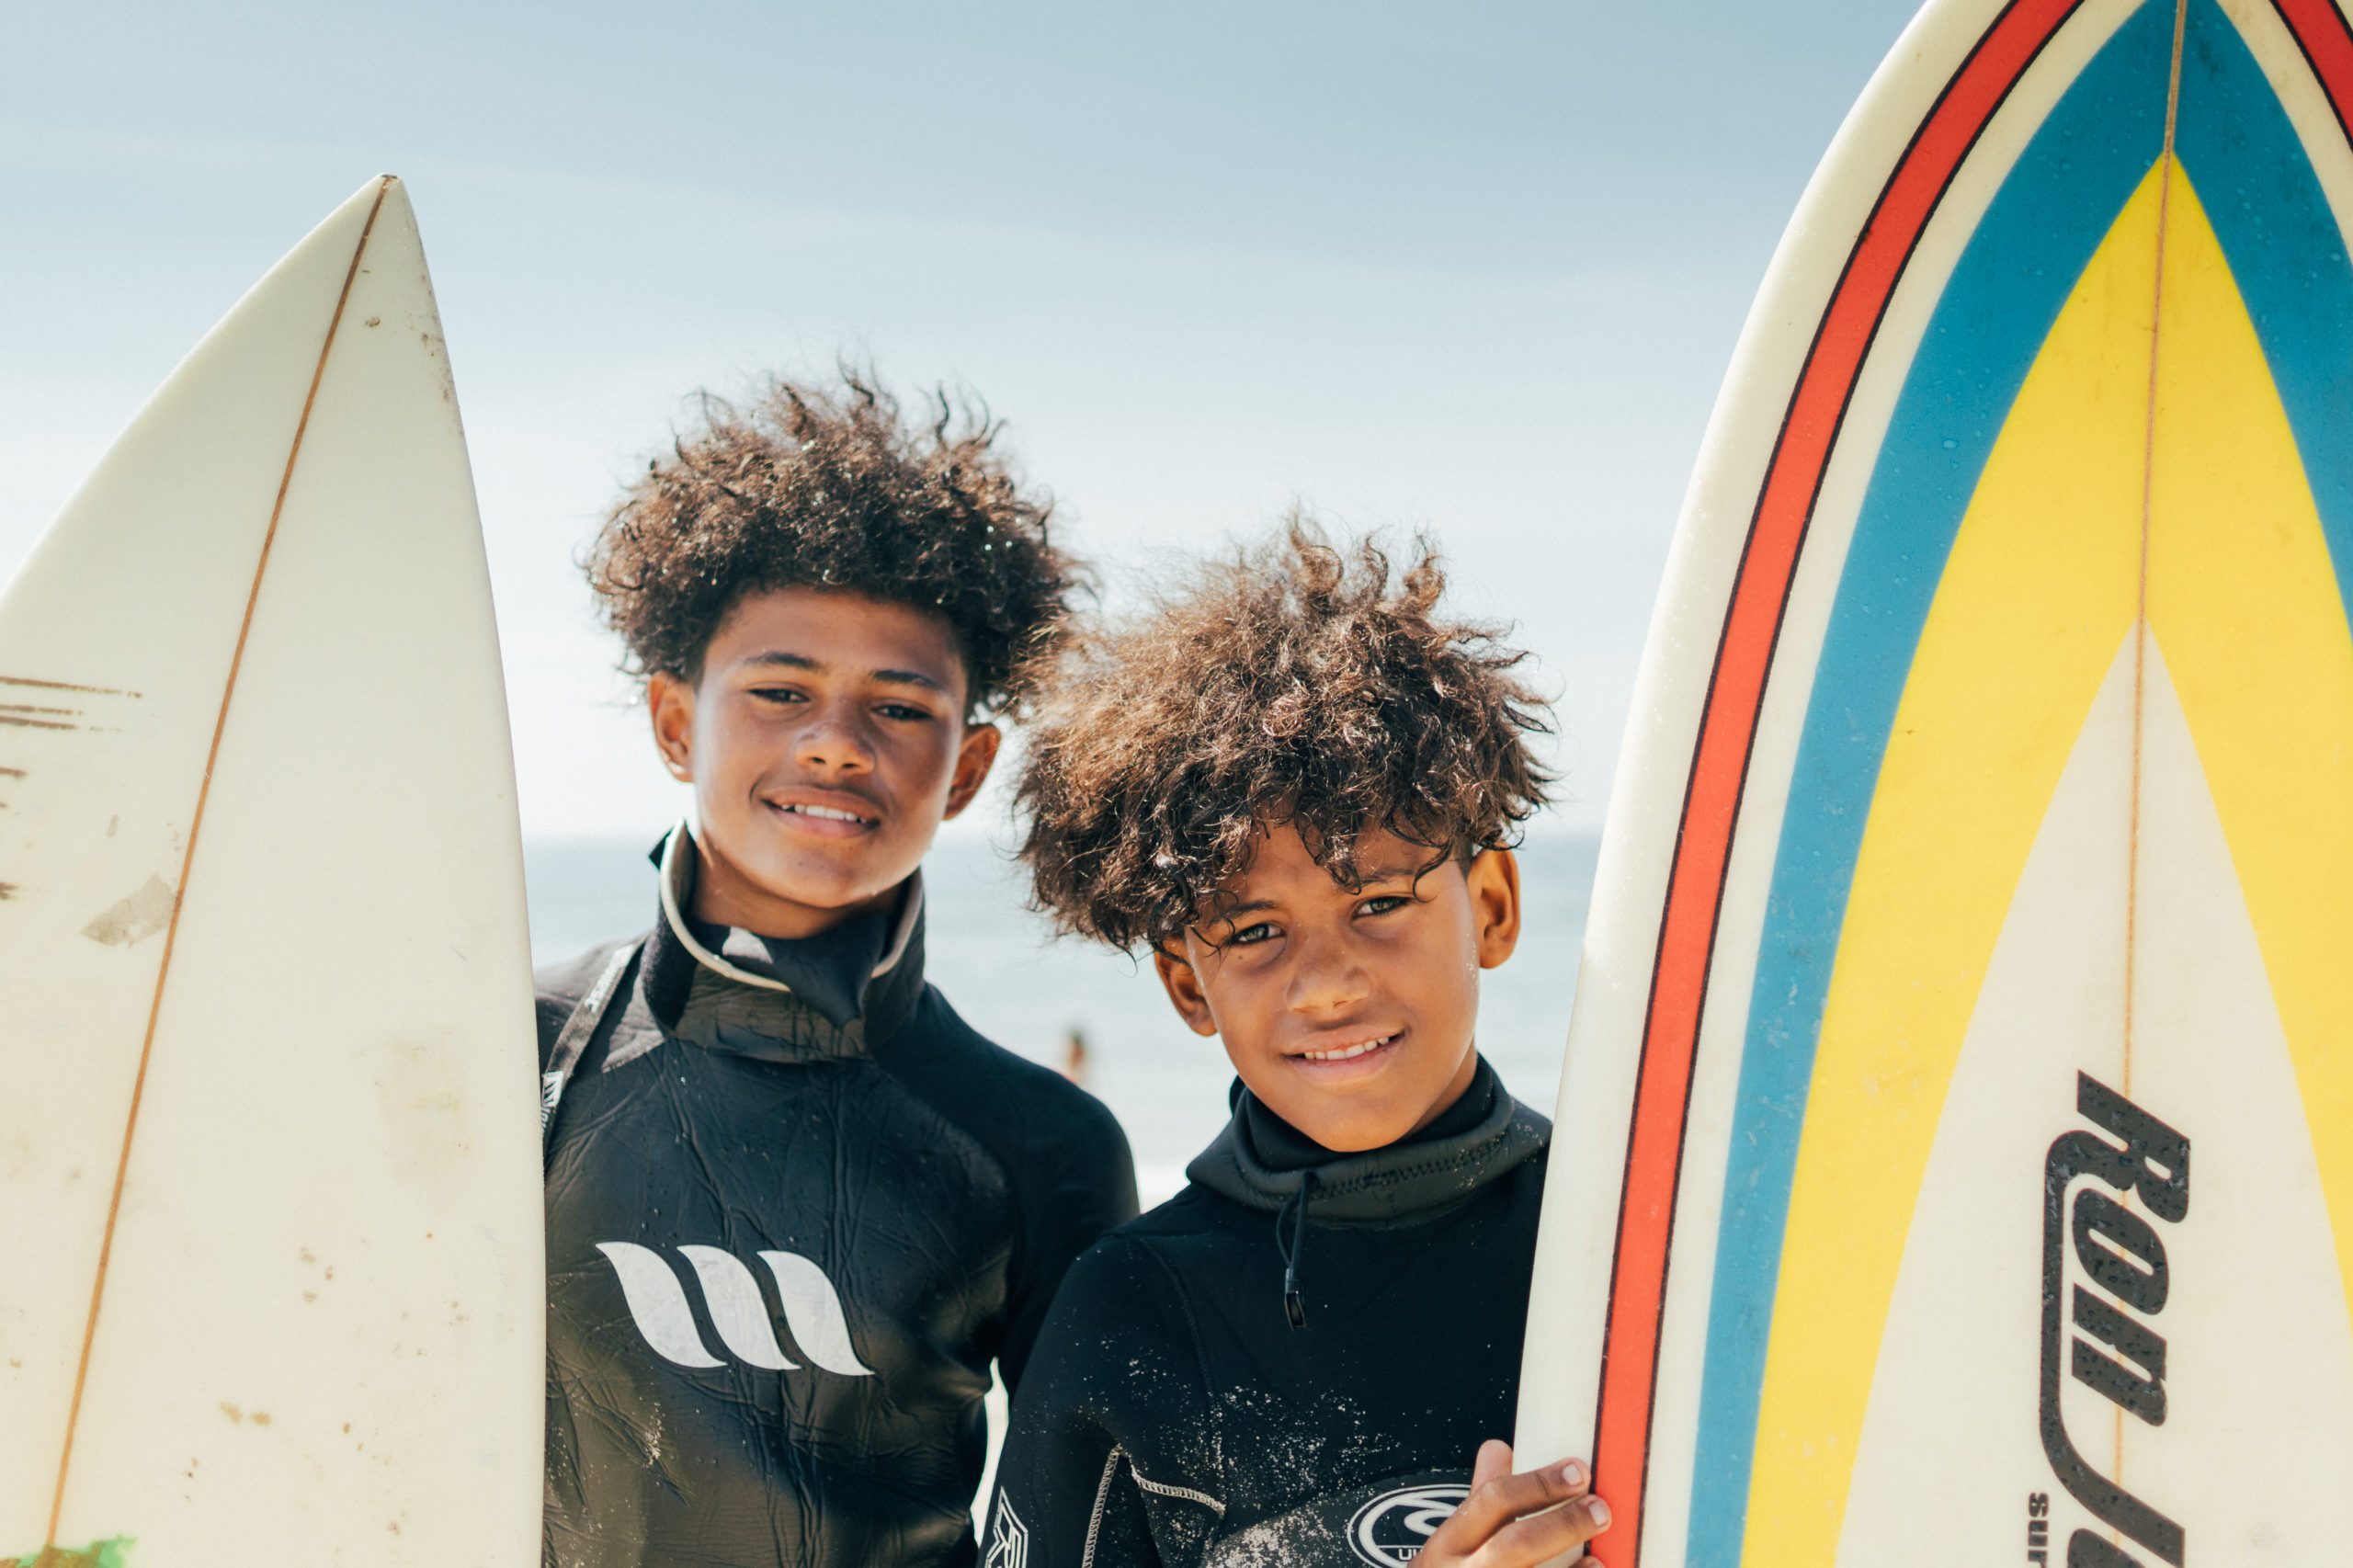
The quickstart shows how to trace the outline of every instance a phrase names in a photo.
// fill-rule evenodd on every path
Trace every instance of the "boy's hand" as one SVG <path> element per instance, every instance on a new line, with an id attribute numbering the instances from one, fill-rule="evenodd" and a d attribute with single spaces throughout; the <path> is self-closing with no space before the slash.
<path id="1" fill-rule="evenodd" d="M 1607 1528 L 1610 1517 L 1605 1502 L 1588 1494 L 1590 1469 L 1574 1460 L 1522 1473 L 1511 1473 L 1512 1453 L 1507 1444 L 1491 1439 L 1480 1446 L 1469 1497 L 1430 1538 L 1416 1558 L 1417 1568 L 1536 1568 L 1558 1559 L 1574 1560 L 1584 1544 Z"/>

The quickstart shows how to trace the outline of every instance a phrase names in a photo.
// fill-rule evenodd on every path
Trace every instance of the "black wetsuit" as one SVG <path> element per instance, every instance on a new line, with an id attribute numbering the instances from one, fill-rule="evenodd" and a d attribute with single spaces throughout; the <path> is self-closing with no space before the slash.
<path id="1" fill-rule="evenodd" d="M 602 948 L 540 976 L 543 1070 L 573 1025 L 576 1061 L 555 1085 L 548 1161 L 550 1355 L 545 1562 L 564 1567 L 967 1564 L 974 1559 L 970 1510 L 982 1467 L 991 1361 L 1017 1387 L 1054 1290 L 1071 1259 L 1135 1210 L 1132 1166 L 1121 1131 L 1103 1106 L 1057 1075 L 977 1036 L 923 980 L 920 882 L 912 883 L 895 924 L 875 915 L 808 942 L 784 944 L 665 915 L 648 937 Z M 672 909 L 689 909 L 692 854 L 676 855 L 665 874 Z"/>
<path id="2" fill-rule="evenodd" d="M 1339 1156 L 1320 1149 L 1243 1093 L 1226 1132 L 1189 1167 L 1186 1190 L 1096 1245 L 1067 1277 L 1015 1406 L 986 1538 L 988 1568 L 1072 1568 L 1154 1563 L 1242 1568 L 1405 1563 L 1464 1494 L 1478 1443 L 1510 1435 L 1550 1125 L 1511 1099 L 1485 1062 L 1466 1095 L 1415 1137 L 1370 1153 Z"/>

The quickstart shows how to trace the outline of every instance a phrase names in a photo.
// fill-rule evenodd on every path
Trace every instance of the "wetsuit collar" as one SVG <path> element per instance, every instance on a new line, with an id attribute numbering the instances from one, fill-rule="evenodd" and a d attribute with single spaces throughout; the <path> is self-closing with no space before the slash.
<path id="1" fill-rule="evenodd" d="M 1421 1218 L 1449 1209 L 1544 1149 L 1551 1132 L 1547 1119 L 1513 1100 L 1483 1057 L 1461 1099 L 1419 1133 L 1382 1148 L 1354 1153 L 1324 1152 L 1242 1088 L 1230 1124 L 1186 1170 L 1191 1182 L 1253 1210 L 1276 1213 L 1303 1193 L 1318 1222 L 1381 1223 Z"/>
<path id="2" fill-rule="evenodd" d="M 694 935 L 695 925 L 683 912 L 689 906 L 699 866 L 690 824 L 682 822 L 666 835 L 658 847 L 659 886 L 665 924 L 690 953 L 707 968 L 753 988 L 789 992 L 793 988 L 776 973 L 740 966 L 709 949 Z M 871 977 L 881 977 L 902 962 L 920 926 L 924 896 L 920 869 L 912 876 L 892 934 L 872 969 Z"/>
<path id="3" fill-rule="evenodd" d="M 662 915 L 647 949 L 646 998 L 659 1018 L 680 1039 L 741 1054 L 788 1062 L 854 1054 L 900 1028 L 912 1015 L 922 988 L 924 888 L 919 871 L 910 879 L 895 916 L 849 924 L 808 941 L 784 941 L 698 921 L 688 914 L 699 861 L 689 828 L 682 823 L 657 849 Z"/>

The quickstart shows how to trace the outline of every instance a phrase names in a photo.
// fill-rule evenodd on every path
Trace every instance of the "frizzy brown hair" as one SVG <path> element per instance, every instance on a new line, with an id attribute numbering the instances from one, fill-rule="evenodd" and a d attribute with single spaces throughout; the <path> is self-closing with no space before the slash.
<path id="1" fill-rule="evenodd" d="M 1035 903 L 1063 928 L 1129 950 L 1166 941 L 1203 918 L 1248 864 L 1259 829 L 1290 824 L 1338 883 L 1358 886 L 1357 838 L 1376 827 L 1431 851 L 1430 867 L 1517 840 L 1516 827 L 1541 807 L 1553 777 L 1530 755 L 1529 736 L 1550 729 L 1542 699 L 1513 673 L 1526 655 L 1499 642 L 1497 630 L 1439 618 L 1443 568 L 1425 539 L 1401 579 L 1370 539 L 1336 548 L 1313 522 L 1295 512 L 1275 539 L 1199 567 L 1190 580 L 1125 619 L 1079 631 L 1041 676 L 1038 712 L 1016 790 Z"/>
<path id="2" fill-rule="evenodd" d="M 705 649 L 725 616 L 745 595 L 800 586 L 850 592 L 937 614 L 954 633 L 965 662 L 972 710 L 991 714 L 1018 707 L 1024 694 L 1019 671 L 1054 639 L 1076 586 L 1080 569 L 1050 538 L 1051 498 L 1024 490 L 996 443 L 1000 426 L 941 391 L 929 394 L 927 422 L 912 424 L 870 372 L 844 366 L 835 387 L 778 379 L 745 405 L 702 393 L 699 427 L 676 438 L 615 503 L 584 564 L 607 622 L 625 642 L 629 672 L 699 679 Z"/>

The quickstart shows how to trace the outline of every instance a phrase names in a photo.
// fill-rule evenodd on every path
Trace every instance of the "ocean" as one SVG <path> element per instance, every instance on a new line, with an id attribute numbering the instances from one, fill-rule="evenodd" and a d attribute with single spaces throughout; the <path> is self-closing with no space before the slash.
<path id="1" fill-rule="evenodd" d="M 1150 965 L 1076 941 L 1053 939 L 1043 919 L 1028 909 L 1017 870 L 990 838 L 961 834 L 943 835 L 926 862 L 927 974 L 967 1020 L 989 1038 L 1033 1060 L 1061 1067 L 1074 1029 L 1086 1042 L 1086 1085 L 1113 1109 L 1128 1132 L 1147 1205 L 1181 1186 L 1183 1166 L 1224 1124 L 1231 1072 L 1216 1040 L 1193 1036 L 1170 1008 Z M 1595 839 L 1558 833 L 1534 838 L 1521 850 L 1524 928 L 1518 949 L 1506 965 L 1483 974 L 1478 1043 L 1516 1096 L 1549 1115 L 1556 1091 L 1597 850 Z M 548 962 L 651 924 L 655 889 L 645 841 L 605 838 L 536 840 L 525 847 L 534 961 Z"/>

